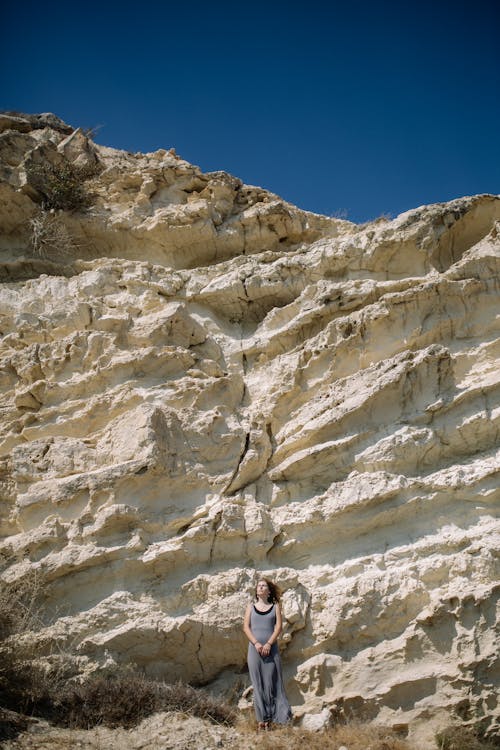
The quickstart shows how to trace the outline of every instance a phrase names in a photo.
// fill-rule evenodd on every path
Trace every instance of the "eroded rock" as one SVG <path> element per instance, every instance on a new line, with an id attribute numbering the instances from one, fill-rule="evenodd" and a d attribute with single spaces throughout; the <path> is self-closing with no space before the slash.
<path id="1" fill-rule="evenodd" d="M 429 727 L 450 714 L 496 731 L 498 683 L 495 603 L 498 591 L 498 487 L 499 384 L 498 291 L 500 197 L 476 196 L 419 208 L 388 221 L 362 226 L 310 214 L 222 172 L 205 174 L 169 151 L 133 155 L 94 145 L 83 134 L 51 120 L 4 116 L 0 123 L 2 252 L 0 304 L 1 526 L 4 579 L 13 580 L 35 569 L 44 580 L 49 605 L 60 613 L 35 637 L 75 651 L 86 669 L 127 661 L 159 677 L 230 686 L 241 680 L 246 650 L 240 623 L 258 571 L 273 576 L 284 589 L 285 625 L 282 648 L 287 688 L 297 716 L 323 725 L 332 710 L 360 714 L 394 726 Z M 65 260 L 33 257 L 28 224 L 39 207 L 24 178 L 25 165 L 34 158 L 100 163 L 91 181 L 94 205 L 58 215 L 73 239 Z"/>

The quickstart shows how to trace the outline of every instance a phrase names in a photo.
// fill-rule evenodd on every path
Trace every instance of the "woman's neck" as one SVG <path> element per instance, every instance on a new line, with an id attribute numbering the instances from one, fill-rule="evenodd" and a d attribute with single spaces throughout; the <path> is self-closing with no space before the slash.
<path id="1" fill-rule="evenodd" d="M 271 602 L 270 602 L 259 597 L 258 598 L 257 603 L 263 607 L 266 608 L 270 606 L 271 606 Z"/>

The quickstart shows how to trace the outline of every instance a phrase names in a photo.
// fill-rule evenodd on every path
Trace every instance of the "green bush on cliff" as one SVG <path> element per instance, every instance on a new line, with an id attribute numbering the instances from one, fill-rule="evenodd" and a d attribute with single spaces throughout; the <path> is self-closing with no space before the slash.
<path id="1" fill-rule="evenodd" d="M 100 172 L 99 164 L 87 165 L 76 165 L 65 160 L 59 163 L 54 164 L 48 161 L 30 164 L 26 170 L 29 183 L 41 195 L 41 205 L 46 210 L 59 210 L 70 211 L 81 210 L 88 207 L 92 202 L 92 197 L 87 188 L 85 182 Z"/>

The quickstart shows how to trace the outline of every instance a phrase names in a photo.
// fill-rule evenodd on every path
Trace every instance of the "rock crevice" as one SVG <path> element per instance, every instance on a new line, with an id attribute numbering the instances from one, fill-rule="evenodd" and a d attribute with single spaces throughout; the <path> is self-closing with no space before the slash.
<path id="1" fill-rule="evenodd" d="M 170 151 L 130 154 L 99 146 L 52 115 L 0 116 L 0 359 L 0 456 L 2 577 L 13 581 L 35 570 L 45 583 L 48 603 L 65 603 L 65 615 L 51 618 L 35 638 L 75 649 L 84 670 L 124 660 L 165 679 L 232 685 L 246 661 L 241 619 L 258 571 L 273 576 L 284 589 L 283 658 L 287 687 L 297 715 L 342 709 L 424 732 L 456 715 L 496 733 L 499 712 L 495 601 L 498 594 L 499 336 L 500 196 L 480 195 L 423 207 L 363 226 L 308 213 L 222 172 L 205 174 Z M 67 234 L 52 235 L 41 257 L 30 233 L 30 222 L 46 210 L 28 165 L 89 164 L 95 169 L 85 183 L 91 202 L 76 209 L 52 212 Z"/>

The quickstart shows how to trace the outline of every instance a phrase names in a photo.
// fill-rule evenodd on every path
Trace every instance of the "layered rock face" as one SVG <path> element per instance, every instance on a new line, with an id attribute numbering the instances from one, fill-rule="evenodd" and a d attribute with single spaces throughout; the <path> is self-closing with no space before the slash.
<path id="1" fill-rule="evenodd" d="M 331 708 L 424 732 L 450 722 L 450 714 L 498 732 L 498 643 L 496 639 L 498 572 L 499 305 L 500 197 L 482 195 L 420 208 L 362 226 L 301 211 L 260 188 L 249 187 L 224 172 L 204 174 L 171 152 L 132 154 L 98 146 L 51 115 L 34 117 L 0 117 L 1 189 L 1 452 L 3 577 L 10 581 L 37 570 L 52 614 L 38 636 L 41 653 L 53 644 L 76 654 L 82 670 L 126 661 L 160 677 L 241 689 L 246 683 L 242 615 L 258 575 L 269 575 L 282 586 L 285 627 L 281 646 L 288 692 L 297 717 Z M 40 174 L 70 165 L 91 168 L 85 187 L 91 199 L 79 210 L 49 212 Z"/>

